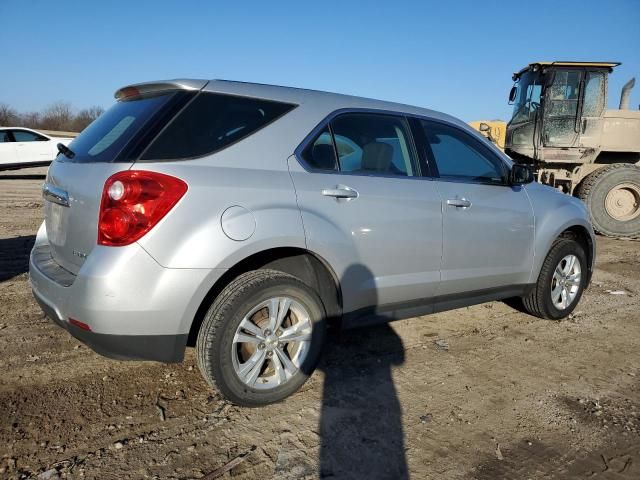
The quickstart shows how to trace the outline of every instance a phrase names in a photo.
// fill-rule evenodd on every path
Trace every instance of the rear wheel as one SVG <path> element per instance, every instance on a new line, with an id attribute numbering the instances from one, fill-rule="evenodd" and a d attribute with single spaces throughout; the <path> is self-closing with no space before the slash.
<path id="1" fill-rule="evenodd" d="M 587 205 L 595 230 L 604 235 L 621 237 L 640 236 L 640 167 L 628 164 L 611 164 L 592 173 L 584 179 L 579 188 L 577 194 Z"/>
<path id="2" fill-rule="evenodd" d="M 294 276 L 274 270 L 260 270 L 245 273 L 229 284 L 216 299 L 207 313 L 199 332 L 196 346 L 198 365 L 206 380 L 232 402 L 245 406 L 259 406 L 279 401 L 294 393 L 306 380 L 316 367 L 324 340 L 325 331 L 325 315 L 323 306 L 317 294 Z"/>
<path id="3" fill-rule="evenodd" d="M 569 315 L 576 307 L 581 297 L 587 281 L 587 264 L 586 255 L 583 248 L 577 241 L 567 238 L 559 238 L 552 246 L 544 262 L 534 289 L 526 296 L 522 298 L 524 307 L 530 314 L 543 318 L 559 320 Z"/>

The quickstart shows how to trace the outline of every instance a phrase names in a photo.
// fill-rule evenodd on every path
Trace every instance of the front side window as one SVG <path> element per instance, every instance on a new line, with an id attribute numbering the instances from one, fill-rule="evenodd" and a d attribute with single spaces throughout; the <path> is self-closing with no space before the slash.
<path id="1" fill-rule="evenodd" d="M 540 106 L 542 89 L 542 81 L 538 72 L 529 71 L 524 73 L 518 81 L 517 88 L 516 98 L 514 102 L 514 106 L 512 120 L 513 123 L 518 123 L 528 121 L 533 119 L 535 113 Z"/>
<path id="2" fill-rule="evenodd" d="M 407 176 L 414 176 L 416 161 L 411 144 L 408 125 L 404 118 L 388 115 L 361 113 L 349 113 L 338 116 L 330 122 L 338 154 L 338 162 L 340 171 L 347 172 L 359 172 L 373 174 Z"/>
<path id="3" fill-rule="evenodd" d="M 32 132 L 27 131 L 23 130 L 13 130 L 13 135 L 16 142 L 25 142 L 42 141 L 46 141 L 47 138 Z"/>
<path id="4" fill-rule="evenodd" d="M 435 122 L 421 121 L 429 148 L 440 177 L 444 179 L 494 184 L 504 184 L 506 179 L 506 168 L 502 161 L 492 155 L 485 146 L 468 134 L 457 128 Z"/>
<path id="5" fill-rule="evenodd" d="M 230 145 L 249 136 L 293 109 L 296 105 L 262 99 L 209 93 L 199 93 L 172 121 L 142 155 L 142 160 L 165 160 L 197 157 L 217 152 Z"/>

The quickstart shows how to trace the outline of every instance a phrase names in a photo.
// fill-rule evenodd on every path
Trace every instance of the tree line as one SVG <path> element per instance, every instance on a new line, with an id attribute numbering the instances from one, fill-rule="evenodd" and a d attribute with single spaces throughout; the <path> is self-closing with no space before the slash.
<path id="1" fill-rule="evenodd" d="M 105 111 L 101 106 L 94 106 L 75 111 L 69 103 L 65 102 L 57 102 L 50 105 L 40 112 L 36 111 L 20 113 L 16 110 L 6 103 L 0 103 L 0 126 L 13 127 L 25 127 L 35 129 L 59 131 L 80 132 Z"/>

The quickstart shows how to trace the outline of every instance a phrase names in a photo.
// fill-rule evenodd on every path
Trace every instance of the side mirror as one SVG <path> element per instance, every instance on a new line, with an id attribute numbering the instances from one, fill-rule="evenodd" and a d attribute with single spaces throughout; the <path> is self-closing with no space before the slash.
<path id="1" fill-rule="evenodd" d="M 490 126 L 487 124 L 483 122 L 479 124 L 479 131 L 483 132 L 487 132 L 491 130 Z"/>
<path id="2" fill-rule="evenodd" d="M 509 179 L 511 185 L 520 185 L 532 183 L 534 180 L 534 176 L 531 168 L 525 165 L 519 164 L 514 164 L 510 172 Z"/>
<path id="3" fill-rule="evenodd" d="M 515 86 L 513 86 L 510 91 L 509 96 L 509 104 L 512 104 L 515 100 L 517 92 L 517 87 Z"/>

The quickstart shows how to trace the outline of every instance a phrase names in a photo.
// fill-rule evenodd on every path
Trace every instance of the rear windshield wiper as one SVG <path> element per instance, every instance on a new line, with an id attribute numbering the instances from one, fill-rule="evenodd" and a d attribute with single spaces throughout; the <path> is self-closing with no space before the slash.
<path id="1" fill-rule="evenodd" d="M 75 153 L 65 145 L 61 143 L 58 143 L 57 146 L 58 152 L 66 156 L 67 158 L 72 159 L 75 157 Z"/>

